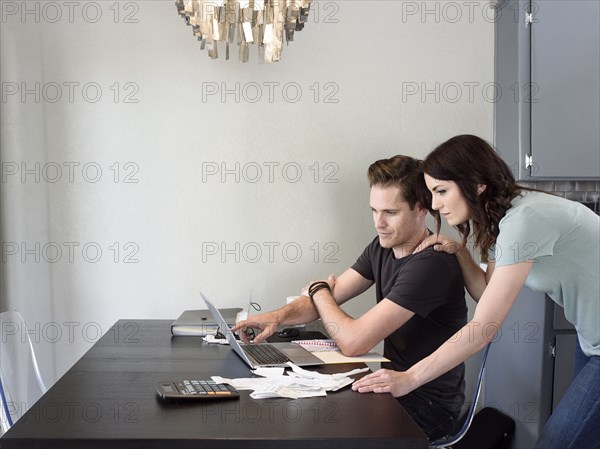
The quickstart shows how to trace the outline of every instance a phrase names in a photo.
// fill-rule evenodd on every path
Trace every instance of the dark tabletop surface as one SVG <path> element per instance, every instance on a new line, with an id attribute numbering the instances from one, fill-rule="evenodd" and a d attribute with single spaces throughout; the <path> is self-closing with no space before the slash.
<path id="1" fill-rule="evenodd" d="M 251 376 L 250 370 L 227 345 L 207 345 L 200 337 L 172 337 L 170 333 L 171 320 L 119 320 L 0 440 L 1 449 L 104 448 L 289 448 L 412 448 L 427 447 L 427 438 L 393 397 L 386 394 L 359 394 L 348 388 L 317 398 L 252 400 L 248 391 L 242 391 L 239 400 L 204 403 L 164 403 L 156 398 L 156 382 L 184 378 L 208 379 L 214 375 L 231 378 Z M 357 368 L 355 364 L 325 365 L 315 368 L 322 372 L 342 372 Z"/>

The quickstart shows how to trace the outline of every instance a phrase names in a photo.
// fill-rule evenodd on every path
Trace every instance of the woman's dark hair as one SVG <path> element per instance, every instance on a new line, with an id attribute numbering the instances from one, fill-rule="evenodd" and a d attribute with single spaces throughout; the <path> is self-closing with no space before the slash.
<path id="1" fill-rule="evenodd" d="M 423 161 L 402 155 L 397 155 L 391 158 L 378 160 L 371 165 L 368 170 L 368 177 L 370 186 L 379 185 L 384 187 L 393 186 L 399 187 L 402 194 L 412 211 L 418 201 L 424 208 L 430 209 L 431 202 L 427 199 L 429 193 L 423 180 L 422 171 L 422 167 Z"/>
<path id="2" fill-rule="evenodd" d="M 516 184 L 513 174 L 508 166 L 495 151 L 491 145 L 484 140 L 474 135 L 459 135 L 448 140 L 440 145 L 426 157 L 423 167 L 423 171 L 434 179 L 452 181 L 456 183 L 467 202 L 471 212 L 471 218 L 475 243 L 480 249 L 482 259 L 486 261 L 489 248 L 494 244 L 499 233 L 499 223 L 511 205 L 511 201 L 524 190 L 532 190 Z M 466 222 L 456 226 L 462 237 L 465 245 L 470 234 L 470 221 Z M 438 234 L 440 229 L 440 216 L 438 211 L 433 211 L 437 226 Z M 478 195 L 478 185 L 485 185 L 486 189 Z"/>

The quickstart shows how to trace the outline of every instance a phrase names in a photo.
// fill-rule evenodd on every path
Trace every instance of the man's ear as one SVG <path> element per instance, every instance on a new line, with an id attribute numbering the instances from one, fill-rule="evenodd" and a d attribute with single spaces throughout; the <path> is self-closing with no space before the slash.
<path id="1" fill-rule="evenodd" d="M 424 207 L 420 201 L 416 201 L 415 205 L 415 209 L 419 215 L 425 216 L 427 215 L 429 211 L 428 208 Z"/>

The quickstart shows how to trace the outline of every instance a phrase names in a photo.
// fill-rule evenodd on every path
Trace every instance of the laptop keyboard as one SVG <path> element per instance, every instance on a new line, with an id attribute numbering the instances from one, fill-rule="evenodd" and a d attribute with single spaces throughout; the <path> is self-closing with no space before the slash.
<path id="1" fill-rule="evenodd" d="M 260 344 L 256 345 L 244 345 L 243 350 L 257 362 L 261 365 L 272 365 L 283 364 L 291 360 L 285 355 L 285 354 L 269 344 Z"/>

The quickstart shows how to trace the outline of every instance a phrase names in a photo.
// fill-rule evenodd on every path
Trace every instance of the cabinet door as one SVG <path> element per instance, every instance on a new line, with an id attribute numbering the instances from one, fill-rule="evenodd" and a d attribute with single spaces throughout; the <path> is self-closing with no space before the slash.
<path id="1" fill-rule="evenodd" d="M 543 294 L 524 287 L 519 294 L 500 330 L 495 337 L 488 356 L 485 374 L 484 391 L 485 405 L 494 407 L 513 418 L 516 426 L 512 448 L 533 448 L 551 412 L 553 369 L 554 361 L 550 348 L 555 339 L 552 331 L 553 301 Z M 486 326 L 481 331 L 487 333 Z"/>
<path id="2" fill-rule="evenodd" d="M 600 177 L 600 33 L 600 1 L 559 0 L 530 2 L 533 21 L 531 25 L 531 153 L 533 158 L 532 177 Z"/>
<path id="3" fill-rule="evenodd" d="M 553 386 L 553 398 L 552 409 L 554 410 L 557 406 L 572 382 L 575 356 L 575 350 L 577 335 L 575 334 L 556 335 L 555 348 L 555 360 Z"/>

